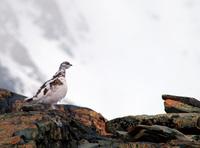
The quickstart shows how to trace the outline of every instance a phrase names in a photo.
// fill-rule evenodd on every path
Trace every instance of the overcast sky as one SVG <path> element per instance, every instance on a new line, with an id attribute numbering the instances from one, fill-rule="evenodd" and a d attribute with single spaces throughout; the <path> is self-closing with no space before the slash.
<path id="1" fill-rule="evenodd" d="M 61 62 L 68 59 L 74 66 L 67 71 L 67 78 L 69 89 L 66 99 L 69 100 L 75 104 L 91 108 L 101 113 L 107 118 L 111 118 L 128 115 L 145 114 L 153 114 L 164 113 L 164 109 L 163 102 L 161 98 L 161 94 L 167 94 L 189 96 L 199 98 L 200 94 L 199 76 L 200 72 L 200 1 L 196 0 L 90 0 L 43 0 L 39 1 L 31 0 L 0 0 L 0 66 L 4 66 L 10 71 L 10 75 L 14 78 L 10 86 L 16 81 L 21 81 L 14 91 L 29 96 L 33 95 L 34 93 L 44 81 L 52 77 Z M 22 64 L 24 60 L 20 57 L 27 57 L 28 64 Z"/>
<path id="2" fill-rule="evenodd" d="M 161 95 L 166 93 L 170 94 L 200 97 L 199 76 L 200 72 L 199 68 L 200 64 L 200 18 L 199 14 L 200 10 L 200 2 L 193 0 L 171 0 L 167 1 L 153 0 L 95 0 L 97 1 L 88 0 L 84 1 L 78 0 L 77 2 L 82 10 L 90 26 L 91 37 L 87 44 L 80 45 L 80 48 L 84 48 L 90 50 L 92 58 L 87 61 L 87 64 L 95 68 L 94 72 L 101 86 L 101 90 L 97 96 L 99 101 L 98 108 L 103 106 L 105 114 L 112 116 L 132 114 L 150 114 L 163 113 L 164 111 Z"/>

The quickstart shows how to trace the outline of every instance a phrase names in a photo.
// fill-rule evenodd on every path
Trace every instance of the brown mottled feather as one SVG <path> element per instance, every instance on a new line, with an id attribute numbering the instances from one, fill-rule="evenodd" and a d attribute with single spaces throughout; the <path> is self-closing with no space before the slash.
<path id="1" fill-rule="evenodd" d="M 50 87 L 52 87 L 58 85 L 63 85 L 63 83 L 58 79 L 56 79 L 50 83 Z"/>
<path id="2" fill-rule="evenodd" d="M 48 91 L 49 90 L 45 88 L 43 92 L 44 94 L 45 96 L 46 94 Z"/>

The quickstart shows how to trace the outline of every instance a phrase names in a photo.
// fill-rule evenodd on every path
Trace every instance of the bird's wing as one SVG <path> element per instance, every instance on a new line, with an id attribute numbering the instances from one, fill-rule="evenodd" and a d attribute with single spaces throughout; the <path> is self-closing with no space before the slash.
<path id="1" fill-rule="evenodd" d="M 43 98 L 50 95 L 55 91 L 57 90 L 55 89 L 59 89 L 59 86 L 63 85 L 62 81 L 58 78 L 53 78 L 55 79 L 51 79 L 45 82 L 40 88 L 36 94 L 35 97 L 39 99 L 42 98 Z"/>
<path id="2" fill-rule="evenodd" d="M 51 79 L 47 81 L 38 89 L 38 90 L 35 96 L 36 97 L 40 94 L 42 90 L 46 88 L 48 84 L 53 80 Z"/>

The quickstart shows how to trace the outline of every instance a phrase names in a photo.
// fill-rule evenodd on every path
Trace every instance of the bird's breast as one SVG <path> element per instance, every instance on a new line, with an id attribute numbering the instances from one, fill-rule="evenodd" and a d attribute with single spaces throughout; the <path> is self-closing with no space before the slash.
<path id="1" fill-rule="evenodd" d="M 56 103 L 65 97 L 67 93 L 67 84 L 65 79 L 63 78 L 58 78 L 58 79 L 49 84 L 47 91 L 45 95 L 43 94 L 41 97 L 40 103 L 41 102 L 50 104 L 54 104 Z"/>

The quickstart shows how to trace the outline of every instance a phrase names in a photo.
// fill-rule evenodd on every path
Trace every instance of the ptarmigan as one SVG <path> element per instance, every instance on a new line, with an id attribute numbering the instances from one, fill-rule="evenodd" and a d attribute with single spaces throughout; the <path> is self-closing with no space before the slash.
<path id="1" fill-rule="evenodd" d="M 25 99 L 25 102 L 32 102 L 38 103 L 51 104 L 51 105 L 54 109 L 54 104 L 55 104 L 63 98 L 64 98 L 67 92 L 67 86 L 65 76 L 65 70 L 72 66 L 73 65 L 66 61 L 62 63 L 61 64 L 59 68 L 59 69 L 52 78 L 44 83 L 37 92 L 32 98 L 29 98 Z"/>

